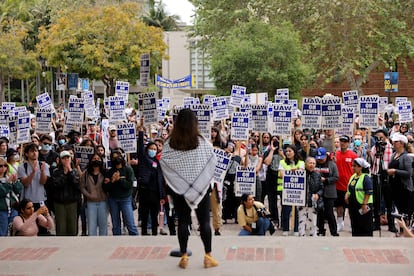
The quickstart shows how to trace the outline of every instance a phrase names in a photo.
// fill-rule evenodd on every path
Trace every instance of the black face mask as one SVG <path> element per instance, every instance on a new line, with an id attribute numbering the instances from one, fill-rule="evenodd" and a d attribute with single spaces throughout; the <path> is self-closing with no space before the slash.
<path id="1" fill-rule="evenodd" d="M 95 160 L 91 162 L 91 165 L 94 167 L 100 167 L 102 165 L 102 161 L 98 160 Z"/>
<path id="2" fill-rule="evenodd" d="M 122 157 L 118 157 L 116 158 L 111 160 L 111 163 L 115 166 L 121 164 L 122 164 Z"/>

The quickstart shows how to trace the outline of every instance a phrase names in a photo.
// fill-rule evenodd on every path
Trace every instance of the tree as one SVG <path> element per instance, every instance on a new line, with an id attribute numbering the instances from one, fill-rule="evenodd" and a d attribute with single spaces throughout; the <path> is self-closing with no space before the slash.
<path id="1" fill-rule="evenodd" d="M 115 80 L 127 80 L 135 82 L 139 77 L 140 58 L 143 53 L 151 53 L 151 66 L 155 67 L 160 66 L 166 47 L 163 41 L 162 31 L 158 28 L 146 26 L 139 18 L 137 14 L 139 6 L 130 2 L 124 4 L 99 7 L 81 7 L 75 11 L 65 11 L 55 22 L 51 24 L 49 29 L 42 28 L 39 36 L 40 40 L 38 47 L 40 55 L 46 58 L 49 65 L 59 68 L 67 67 L 69 71 L 78 72 L 81 76 L 102 80 L 106 86 L 107 95 L 113 95 Z"/>
<path id="2" fill-rule="evenodd" d="M 142 16 L 143 21 L 149 26 L 159 27 L 165 31 L 173 31 L 178 29 L 177 22 L 180 21 L 180 17 L 176 15 L 168 15 L 165 10 L 165 7 L 161 0 L 157 4 L 155 0 L 149 0 L 149 6 L 150 8 L 148 12 Z"/>
<path id="3" fill-rule="evenodd" d="M 34 52 L 26 51 L 23 46 L 23 42 L 26 38 L 28 34 L 27 29 L 23 26 L 22 22 L 11 20 L 3 20 L 0 24 L 0 102 L 4 101 L 5 97 L 5 88 L 6 78 L 9 82 L 9 78 L 13 77 L 18 78 L 23 78 L 27 77 L 27 72 L 30 72 L 30 69 L 34 69 L 37 65 Z"/>
<path id="4" fill-rule="evenodd" d="M 218 41 L 226 37 L 228 30 L 245 22 L 259 20 L 271 25 L 278 25 L 287 20 L 291 22 L 299 33 L 304 47 L 309 49 L 306 60 L 318 69 L 315 79 L 321 80 L 325 83 L 335 80 L 339 81 L 345 79 L 352 89 L 358 89 L 362 93 L 361 86 L 367 79 L 369 73 L 377 68 L 387 67 L 397 61 L 403 63 L 414 54 L 414 6 L 411 1 L 401 0 L 348 0 L 334 1 L 328 0 L 316 1 L 299 0 L 295 1 L 287 0 L 192 0 L 197 12 L 194 35 L 202 37 L 208 48 Z"/>
<path id="5" fill-rule="evenodd" d="M 278 88 L 288 87 L 292 95 L 297 95 L 301 88 L 307 81 L 311 68 L 302 62 L 303 57 L 306 52 L 301 46 L 299 34 L 293 31 L 291 24 L 285 23 L 279 26 L 274 26 L 261 22 L 255 22 L 251 21 L 240 25 L 229 30 L 225 39 L 215 43 L 211 51 L 212 67 L 212 74 L 216 81 L 216 86 L 219 90 L 228 92 L 233 84 L 246 86 L 248 91 L 255 92 L 260 92 L 267 91 L 272 97 Z"/>

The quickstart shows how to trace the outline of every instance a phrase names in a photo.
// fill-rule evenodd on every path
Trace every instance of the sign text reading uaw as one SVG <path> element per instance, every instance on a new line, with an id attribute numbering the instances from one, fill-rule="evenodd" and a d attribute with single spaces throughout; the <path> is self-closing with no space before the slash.
<path id="1" fill-rule="evenodd" d="M 303 170 L 296 170 L 294 171 L 290 170 L 286 170 L 283 178 L 282 205 L 301 206 L 305 206 L 306 202 L 306 185 L 305 181 L 306 177 L 306 172 Z"/>

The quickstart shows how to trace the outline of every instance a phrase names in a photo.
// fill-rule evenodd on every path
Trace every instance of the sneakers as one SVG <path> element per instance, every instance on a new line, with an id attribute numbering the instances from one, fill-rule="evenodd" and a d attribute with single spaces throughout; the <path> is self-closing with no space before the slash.
<path id="1" fill-rule="evenodd" d="M 299 232 L 294 232 L 294 234 L 293 235 L 297 237 L 299 236 Z"/>
<path id="2" fill-rule="evenodd" d="M 161 236 L 162 235 L 168 235 L 168 234 L 162 227 L 159 232 Z"/>
<path id="3" fill-rule="evenodd" d="M 340 232 L 344 230 L 344 222 L 343 221 L 337 224 L 337 232 Z"/>
<path id="4" fill-rule="evenodd" d="M 215 237 L 216 236 L 220 236 L 221 234 L 219 230 L 220 229 L 216 229 L 214 232 Z"/>
<path id="5" fill-rule="evenodd" d="M 282 236 L 289 236 L 289 232 L 287 231 L 283 231 Z"/>

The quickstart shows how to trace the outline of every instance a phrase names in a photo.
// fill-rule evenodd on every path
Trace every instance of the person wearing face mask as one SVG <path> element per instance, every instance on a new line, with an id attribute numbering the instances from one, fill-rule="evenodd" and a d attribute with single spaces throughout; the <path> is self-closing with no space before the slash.
<path id="1" fill-rule="evenodd" d="M 134 175 L 133 169 L 129 166 L 127 166 L 125 160 L 122 155 L 122 150 L 119 148 L 112 151 L 110 155 L 111 167 L 108 171 L 104 179 L 103 190 L 108 193 L 108 201 L 112 224 L 112 235 L 121 235 L 121 212 L 124 224 L 127 227 L 129 235 L 138 235 L 138 231 L 134 222 L 134 218 L 132 204 L 132 195 Z"/>
<path id="2" fill-rule="evenodd" d="M 46 162 L 49 166 L 49 174 L 53 176 L 53 172 L 57 167 L 59 157 L 58 153 L 54 151 L 52 144 L 52 138 L 49 134 L 45 134 L 40 137 L 39 151 L 39 155 L 38 159 L 42 162 Z M 54 198 L 53 200 L 54 193 L 51 181 L 53 180 L 50 177 L 45 185 L 46 194 L 48 198 L 48 205 L 49 209 L 53 212 L 55 211 L 54 204 Z"/>
<path id="3" fill-rule="evenodd" d="M 99 236 L 107 236 L 108 207 L 107 196 L 102 187 L 103 185 L 105 172 L 103 160 L 99 154 L 95 153 L 91 158 L 87 166 L 86 170 L 80 178 L 80 189 L 87 201 L 87 205 L 86 212 L 87 210 L 88 236 L 97 236 L 99 231 Z"/>
<path id="4" fill-rule="evenodd" d="M 137 179 L 139 200 L 139 211 L 142 226 L 141 229 L 142 235 L 148 235 L 147 228 L 149 214 L 151 217 L 151 231 L 153 236 L 157 235 L 158 229 L 158 214 L 160 209 L 160 205 L 164 204 L 165 191 L 164 190 L 165 184 L 162 172 L 158 159 L 156 158 L 157 150 L 157 146 L 154 142 L 150 142 L 144 147 L 144 134 L 142 126 L 141 128 L 140 126 L 138 136 L 138 150 L 137 154 L 138 160 L 138 175 Z M 141 126 L 143 125 L 143 120 L 141 120 Z"/>

